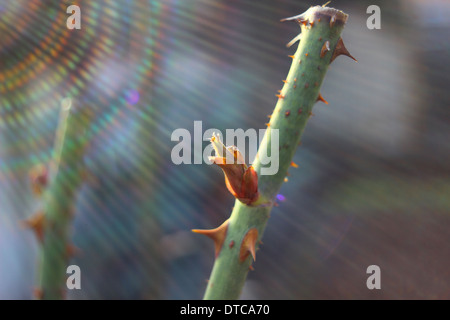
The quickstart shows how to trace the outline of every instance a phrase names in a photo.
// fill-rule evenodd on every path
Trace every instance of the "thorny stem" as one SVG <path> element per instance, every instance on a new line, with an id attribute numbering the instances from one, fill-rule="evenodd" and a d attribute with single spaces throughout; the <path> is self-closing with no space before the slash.
<path id="1" fill-rule="evenodd" d="M 285 178 L 308 120 L 312 114 L 312 108 L 317 101 L 324 101 L 319 91 L 329 65 L 336 56 L 348 53 L 345 48 L 340 37 L 348 16 L 341 11 L 332 8 L 317 6 L 311 8 L 301 15 L 286 19 L 299 22 L 302 30 L 301 40 L 293 59 L 291 67 L 271 118 L 268 129 L 261 143 L 253 166 L 258 176 L 258 190 L 262 199 L 271 199 L 269 205 L 264 206 L 246 205 L 237 199 L 230 218 L 225 238 L 220 240 L 221 248 L 214 265 L 207 287 L 204 299 L 238 299 L 240 295 L 250 267 L 253 261 L 252 257 L 264 232 L 273 205 L 273 201 Z M 279 171 L 274 175 L 259 175 L 262 166 L 258 154 L 271 154 L 270 130 L 279 129 Z"/>

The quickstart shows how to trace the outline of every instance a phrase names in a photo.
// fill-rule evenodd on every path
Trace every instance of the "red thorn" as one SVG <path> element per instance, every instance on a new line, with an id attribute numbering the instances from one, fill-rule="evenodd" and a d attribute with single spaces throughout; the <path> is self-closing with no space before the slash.
<path id="1" fill-rule="evenodd" d="M 234 240 L 231 240 L 229 244 L 229 247 L 230 249 L 233 248 L 235 243 Z"/>
<path id="2" fill-rule="evenodd" d="M 214 241 L 215 249 L 215 257 L 217 258 L 223 245 L 226 235 L 228 227 L 229 222 L 228 218 L 223 224 L 218 227 L 214 229 L 207 230 L 199 229 L 193 229 L 192 232 L 198 233 L 207 236 L 213 240 Z"/>
<path id="3" fill-rule="evenodd" d="M 255 248 L 258 238 L 258 230 L 255 228 L 251 228 L 246 234 L 243 239 L 241 245 L 240 249 L 239 260 L 241 263 L 251 254 L 254 260 L 256 259 Z"/>
<path id="4" fill-rule="evenodd" d="M 287 181 L 288 183 L 288 178 L 286 176 L 284 179 L 285 184 Z"/>
<path id="5" fill-rule="evenodd" d="M 308 20 L 298 19 L 297 21 L 301 24 L 303 24 L 303 26 L 306 26 L 308 22 Z"/>
<path id="6" fill-rule="evenodd" d="M 287 56 L 293 59 L 296 57 L 293 55 L 291 55 Z"/>
<path id="7" fill-rule="evenodd" d="M 337 57 L 341 55 L 345 55 L 357 62 L 357 58 L 356 60 L 349 52 L 346 48 L 342 39 L 343 38 L 339 38 L 338 42 L 332 56 L 330 63 L 334 61 Z"/>
<path id="8" fill-rule="evenodd" d="M 305 83 L 305 87 L 304 85 L 305 89 L 309 88 L 309 83 Z"/>
<path id="9" fill-rule="evenodd" d="M 290 111 L 289 110 L 285 112 L 285 117 L 289 117 L 290 115 Z"/>
<path id="10" fill-rule="evenodd" d="M 254 271 L 255 270 L 253 266 L 251 265 L 250 264 L 249 269 L 250 271 Z"/>
<path id="11" fill-rule="evenodd" d="M 268 123 L 264 124 L 268 127 L 270 127 L 270 123 Z"/>
<path id="12" fill-rule="evenodd" d="M 282 90 L 277 90 L 278 93 L 281 93 Z"/>
<path id="13" fill-rule="evenodd" d="M 266 116 L 270 119 L 272 116 L 273 115 L 270 115 Z"/>
<path id="14" fill-rule="evenodd" d="M 302 108 L 301 108 L 299 109 L 298 110 L 298 114 L 302 114 Z"/>
<path id="15" fill-rule="evenodd" d="M 275 95 L 280 99 L 284 99 L 285 97 L 285 96 L 281 94 L 277 94 L 279 95 Z"/>
<path id="16" fill-rule="evenodd" d="M 44 239 L 44 231 L 45 215 L 43 211 L 38 212 L 27 219 L 21 222 L 22 227 L 31 229 L 35 234 L 39 242 L 42 243 Z"/>
<path id="17" fill-rule="evenodd" d="M 320 101 L 326 104 L 328 104 L 328 103 L 323 97 L 320 92 L 319 93 L 318 97 L 316 101 Z"/>
<path id="18" fill-rule="evenodd" d="M 321 18 L 319 18 L 318 21 L 319 23 L 321 20 Z"/>
<path id="19" fill-rule="evenodd" d="M 321 50 L 320 57 L 323 58 L 328 51 L 330 51 L 329 43 L 328 39 L 323 45 Z"/>
<path id="20" fill-rule="evenodd" d="M 294 89 L 298 86 L 294 84 L 293 87 Z"/>
<path id="21" fill-rule="evenodd" d="M 310 22 L 310 27 L 313 27 L 315 22 L 313 21 Z"/>
<path id="22" fill-rule="evenodd" d="M 297 78 L 294 78 L 294 82 L 298 81 L 297 80 Z"/>
<path id="23" fill-rule="evenodd" d="M 298 168 L 298 165 L 294 162 L 292 161 L 290 165 L 291 166 L 295 168 Z"/>
<path id="24" fill-rule="evenodd" d="M 305 53 L 305 57 L 307 57 L 309 54 L 310 53 Z"/>
<path id="25" fill-rule="evenodd" d="M 283 83 L 288 83 L 288 81 L 286 80 L 282 80 Z"/>

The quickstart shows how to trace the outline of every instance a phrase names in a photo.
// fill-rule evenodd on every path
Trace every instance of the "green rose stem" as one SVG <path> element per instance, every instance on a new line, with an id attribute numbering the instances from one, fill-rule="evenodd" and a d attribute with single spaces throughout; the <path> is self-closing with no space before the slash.
<path id="1" fill-rule="evenodd" d="M 39 286 L 36 290 L 36 299 L 63 299 L 67 288 L 66 283 L 68 275 L 66 272 L 73 250 L 70 233 L 71 223 L 75 208 L 77 192 L 85 177 L 85 169 L 83 159 L 88 141 L 87 131 L 92 114 L 87 110 L 78 110 L 72 105 L 71 99 L 65 99 L 62 104 L 59 123 L 55 141 L 53 160 L 50 166 L 49 179 L 49 184 L 43 192 L 44 205 L 42 212 L 37 214 L 26 222 L 35 232 L 42 245 L 39 275 Z"/>
<path id="2" fill-rule="evenodd" d="M 257 195 L 249 192 L 255 181 L 251 179 L 251 171 L 245 166 L 239 171 L 236 165 L 215 161 L 224 170 L 228 189 L 237 199 L 230 218 L 215 230 L 192 230 L 195 232 L 207 235 L 215 241 L 216 259 L 207 287 L 204 299 L 238 299 L 252 263 L 255 258 L 255 252 L 264 232 L 276 195 L 285 179 L 290 166 L 296 166 L 292 160 L 307 122 L 312 114 L 312 108 L 317 101 L 327 102 L 323 99 L 319 91 L 329 65 L 336 57 L 342 54 L 352 57 L 346 49 L 340 37 L 348 16 L 341 11 L 328 7 L 314 6 L 301 15 L 281 20 L 291 20 L 299 22 L 302 32 L 288 46 L 299 40 L 300 44 L 294 56 L 290 70 L 278 97 L 278 101 L 252 167 L 257 175 Z M 279 129 L 279 171 L 273 175 L 260 175 L 262 166 L 259 155 L 271 155 L 271 130 Z M 217 137 L 213 136 L 212 143 L 218 153 Z M 236 172 L 244 172 L 240 176 L 242 180 L 238 183 Z M 213 161 L 221 157 L 213 157 Z"/>

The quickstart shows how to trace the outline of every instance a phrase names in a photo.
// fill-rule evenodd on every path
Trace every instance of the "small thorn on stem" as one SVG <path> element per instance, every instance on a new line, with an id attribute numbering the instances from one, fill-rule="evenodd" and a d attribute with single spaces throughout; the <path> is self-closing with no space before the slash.
<path id="1" fill-rule="evenodd" d="M 329 50 L 330 52 L 330 46 L 329 46 L 330 44 L 328 40 L 323 44 L 321 51 L 320 56 L 322 59 Z"/>
<path id="2" fill-rule="evenodd" d="M 333 15 L 330 20 L 330 28 L 331 28 L 335 25 L 336 19 L 336 15 Z"/>
<path id="3" fill-rule="evenodd" d="M 34 233 L 39 242 L 42 243 L 44 239 L 44 233 L 45 215 L 43 211 L 39 211 L 27 219 L 21 222 L 22 227 L 31 229 Z"/>
<path id="4" fill-rule="evenodd" d="M 302 34 L 301 33 L 295 37 L 288 43 L 286 45 L 287 48 L 290 48 L 295 42 L 300 41 L 301 41 Z"/>
<path id="5" fill-rule="evenodd" d="M 251 254 L 252 257 L 255 262 L 256 256 L 255 252 L 256 250 L 256 245 L 258 238 L 258 230 L 255 228 L 251 228 L 245 235 L 242 241 L 240 249 L 239 260 L 241 263 Z"/>
<path id="6" fill-rule="evenodd" d="M 303 19 L 303 17 L 306 15 L 303 13 L 301 14 L 299 14 L 299 15 L 286 18 L 284 18 L 280 20 L 281 22 L 288 21 L 297 21 Z"/>
<path id="7" fill-rule="evenodd" d="M 308 20 L 304 19 L 298 19 L 297 21 L 298 23 L 304 25 L 302 26 L 306 26 L 308 24 Z"/>
<path id="8" fill-rule="evenodd" d="M 319 93 L 318 97 L 316 101 L 320 101 L 326 104 L 328 104 L 328 103 L 323 97 L 320 92 Z"/>
<path id="9" fill-rule="evenodd" d="M 357 62 L 357 59 L 352 56 L 349 52 L 345 46 L 343 41 L 341 37 L 340 37 L 337 44 L 332 56 L 330 63 L 334 61 L 337 57 L 341 55 L 345 55 Z"/>

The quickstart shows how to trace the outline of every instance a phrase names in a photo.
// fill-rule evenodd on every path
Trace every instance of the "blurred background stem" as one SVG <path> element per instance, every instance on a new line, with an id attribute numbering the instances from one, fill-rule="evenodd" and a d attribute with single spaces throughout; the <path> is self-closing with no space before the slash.
<path id="1" fill-rule="evenodd" d="M 70 258 L 74 251 L 71 236 L 72 226 L 71 222 L 76 210 L 78 191 L 86 177 L 86 169 L 84 163 L 84 158 L 89 138 L 88 130 L 91 124 L 92 110 L 86 107 L 82 108 L 72 106 L 72 102 L 69 98 L 63 100 L 54 151 L 54 157 L 50 167 L 49 185 L 44 194 L 44 207 L 42 255 L 40 282 L 38 290 L 38 298 L 45 299 L 61 299 L 65 297 L 67 276 L 66 272 Z"/>

